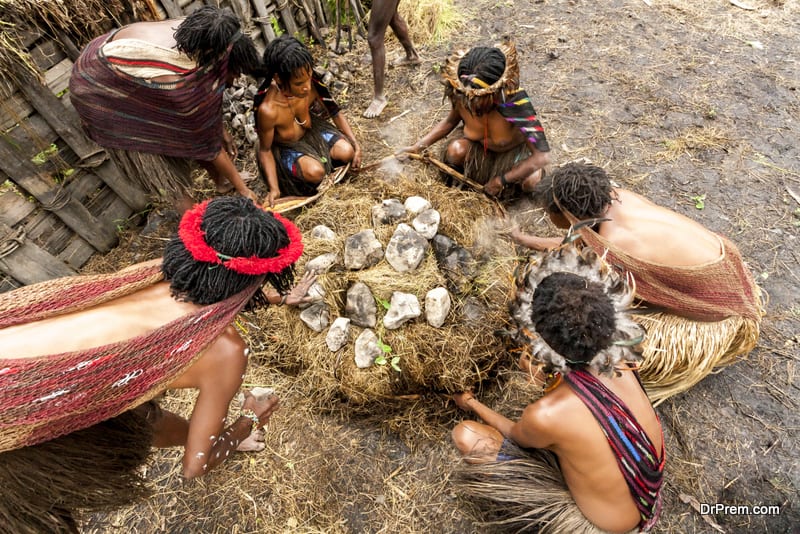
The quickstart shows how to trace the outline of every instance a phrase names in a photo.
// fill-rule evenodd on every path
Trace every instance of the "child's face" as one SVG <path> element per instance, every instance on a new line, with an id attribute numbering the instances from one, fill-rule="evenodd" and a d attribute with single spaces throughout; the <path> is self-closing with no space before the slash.
<path id="1" fill-rule="evenodd" d="M 287 95 L 298 98 L 306 97 L 309 93 L 311 88 L 311 69 L 300 69 L 294 72 L 293 72 L 287 84 L 283 85 L 281 88 Z"/>

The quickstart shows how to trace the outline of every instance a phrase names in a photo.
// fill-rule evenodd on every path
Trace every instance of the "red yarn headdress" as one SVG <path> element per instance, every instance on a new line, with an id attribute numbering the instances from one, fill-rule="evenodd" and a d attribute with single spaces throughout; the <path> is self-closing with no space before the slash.
<path id="1" fill-rule="evenodd" d="M 196 205 L 185 213 L 179 225 L 178 234 L 183 244 L 195 260 L 221 265 L 230 270 L 244 275 L 262 275 L 270 273 L 279 273 L 296 262 L 303 252 L 302 236 L 298 228 L 290 221 L 275 213 L 270 214 L 286 228 L 289 239 L 289 245 L 277 251 L 277 256 L 270 258 L 261 258 L 256 256 L 246 257 L 231 257 L 216 251 L 205 242 L 205 232 L 200 228 L 210 199 Z"/>

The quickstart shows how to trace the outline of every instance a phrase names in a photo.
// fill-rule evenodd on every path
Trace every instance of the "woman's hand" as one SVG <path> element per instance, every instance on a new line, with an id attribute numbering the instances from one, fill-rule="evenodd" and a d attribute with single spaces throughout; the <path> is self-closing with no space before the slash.
<path id="1" fill-rule="evenodd" d="M 258 204 L 258 198 L 257 194 L 248 187 L 246 186 L 245 185 L 243 189 L 238 191 L 242 196 L 251 200 L 256 204 Z"/>
<path id="2" fill-rule="evenodd" d="M 312 298 L 307 296 L 307 294 L 310 288 L 317 279 L 317 274 L 313 271 L 306 271 L 301 279 L 285 296 L 284 304 L 292 306 L 296 306 L 302 303 L 311 302 Z"/>
<path id="3" fill-rule="evenodd" d="M 485 194 L 492 197 L 496 197 L 498 195 L 503 191 L 504 187 L 504 178 L 499 175 L 491 178 L 484 186 L 483 190 Z"/>
<path id="4" fill-rule="evenodd" d="M 355 170 L 359 169 L 361 165 L 362 157 L 362 150 L 360 146 L 357 142 L 354 142 L 354 155 L 351 166 Z"/>
<path id="5" fill-rule="evenodd" d="M 265 197 L 265 202 L 270 208 L 274 208 L 276 202 L 281 196 L 280 190 L 276 189 L 271 189 L 268 193 L 266 199 Z"/>
<path id="6" fill-rule="evenodd" d="M 476 400 L 471 390 L 459 393 L 453 394 L 452 397 L 458 407 L 466 411 L 472 411 L 469 405 L 470 401 Z"/>
<path id="7" fill-rule="evenodd" d="M 395 156 L 399 157 L 409 153 L 413 154 L 417 154 L 425 148 L 428 148 L 422 146 L 417 143 L 413 144 L 415 145 L 408 146 L 401 148 L 395 152 Z"/>
<path id="8" fill-rule="evenodd" d="M 522 244 L 521 240 L 524 239 L 525 234 L 521 230 L 519 226 L 515 225 L 509 230 L 508 236 L 517 244 Z"/>
<path id="9" fill-rule="evenodd" d="M 238 152 L 237 149 L 236 144 L 232 136 L 227 129 L 223 128 L 223 132 L 222 141 L 223 148 L 233 162 Z"/>

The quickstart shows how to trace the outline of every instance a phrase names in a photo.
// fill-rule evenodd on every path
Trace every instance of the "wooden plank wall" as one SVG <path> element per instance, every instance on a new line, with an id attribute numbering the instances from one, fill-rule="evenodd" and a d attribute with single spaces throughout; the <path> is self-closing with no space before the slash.
<path id="1" fill-rule="evenodd" d="M 99 147 L 85 136 L 68 96 L 68 84 L 72 66 L 81 48 L 63 35 L 49 36 L 35 28 L 29 28 L 21 39 L 20 48 L 25 49 L 43 76 L 42 82 L 24 72 L 0 73 L 0 231 L 0 292 L 52 278 L 76 273 L 93 254 L 106 252 L 117 245 L 117 229 L 132 222 L 138 224 L 147 202 L 144 194 L 130 184 Z M 320 29 L 332 23 L 326 0 L 225 0 L 205 3 L 229 7 L 241 18 L 260 51 L 275 35 L 275 29 L 303 38 L 311 36 L 324 45 Z M 181 17 L 204 5 L 203 0 L 156 0 L 147 3 L 155 7 L 159 19 Z"/>

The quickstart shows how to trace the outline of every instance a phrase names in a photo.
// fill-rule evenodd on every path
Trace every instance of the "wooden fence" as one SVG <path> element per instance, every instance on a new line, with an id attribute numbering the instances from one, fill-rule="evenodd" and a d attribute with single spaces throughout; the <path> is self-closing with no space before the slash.
<path id="1" fill-rule="evenodd" d="M 93 254 L 107 252 L 116 245 L 118 229 L 131 223 L 138 224 L 147 202 L 145 195 L 128 181 L 107 157 L 104 150 L 86 137 L 68 96 L 68 83 L 73 62 L 86 42 L 74 43 L 66 33 L 43 24 L 39 27 L 16 28 L 13 34 L 16 48 L 35 69 L 13 67 L 0 73 L 0 263 L 0 292 L 52 278 L 76 273 Z M 239 17 L 260 51 L 275 35 L 275 30 L 303 37 L 311 37 L 324 44 L 322 29 L 333 23 L 327 0 L 228 0 L 220 2 L 204 2 L 231 8 Z M 138 20 L 154 20 L 182 17 L 205 4 L 200 0 L 120 0 L 129 10 L 129 21 L 114 15 L 120 24 Z M 109 18 L 106 31 L 115 24 Z"/>

